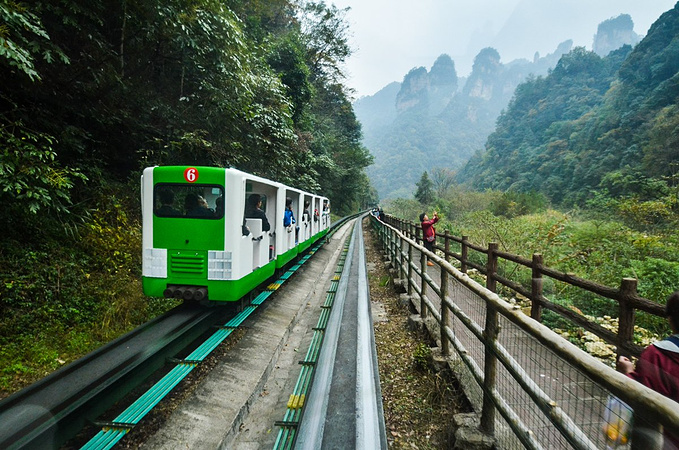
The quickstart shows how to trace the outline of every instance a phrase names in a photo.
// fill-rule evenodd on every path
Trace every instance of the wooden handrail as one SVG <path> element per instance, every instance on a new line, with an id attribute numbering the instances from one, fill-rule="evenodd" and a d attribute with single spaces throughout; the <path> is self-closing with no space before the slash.
<path id="1" fill-rule="evenodd" d="M 638 295 L 635 289 L 628 289 L 630 281 L 622 281 L 620 288 L 615 288 L 582 278 L 572 273 L 563 272 L 545 265 L 541 255 L 536 254 L 530 259 L 494 248 L 493 250 L 469 242 L 468 236 L 457 237 L 452 235 L 447 230 L 442 234 L 437 235 L 434 248 L 442 252 L 447 261 L 454 259 L 460 262 L 462 272 L 466 273 L 469 268 L 473 268 L 486 277 L 494 285 L 491 290 L 495 291 L 495 284 L 498 283 L 527 298 L 531 303 L 531 317 L 541 322 L 543 308 L 551 311 L 594 334 L 608 343 L 618 347 L 618 354 L 638 356 L 644 348 L 633 343 L 634 313 L 638 310 L 660 317 L 664 317 L 664 306 Z M 551 302 L 543 295 L 542 288 L 545 276 L 550 278 L 614 301 L 618 303 L 619 332 L 616 334 L 570 309 Z M 509 261 L 531 270 L 533 280 L 530 287 L 526 287 L 497 273 L 498 259 Z M 387 223 L 404 232 L 404 234 L 417 242 L 421 241 L 421 225 L 387 215 Z M 488 256 L 492 254 L 496 264 L 491 266 L 470 261 L 468 254 L 469 249 Z M 461 245 L 460 253 L 451 250 L 451 241 Z M 443 238 L 443 245 L 438 244 Z"/>

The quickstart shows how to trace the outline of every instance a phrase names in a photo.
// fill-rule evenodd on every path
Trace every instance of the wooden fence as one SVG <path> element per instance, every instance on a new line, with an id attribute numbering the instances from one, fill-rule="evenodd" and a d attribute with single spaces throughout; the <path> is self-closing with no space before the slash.
<path id="1" fill-rule="evenodd" d="M 495 293 L 497 282 L 511 286 L 533 301 L 531 312 L 539 317 L 540 308 L 559 310 L 542 296 L 540 279 L 545 275 L 564 281 L 615 300 L 631 310 L 631 328 L 635 309 L 662 315 L 662 307 L 637 296 L 635 280 L 624 279 L 618 291 L 544 267 L 538 256 L 530 261 L 498 251 L 493 243 L 487 250 L 470 244 L 467 238 L 457 239 L 444 233 L 436 248 L 444 252 L 445 259 L 422 248 L 417 225 L 386 216 L 385 222 L 372 218 L 380 240 L 394 267 L 405 281 L 408 295 L 424 320 L 433 320 L 441 343 L 441 355 L 447 358 L 456 356 L 466 366 L 464 385 L 470 381 L 482 389 L 479 400 L 470 399 L 480 414 L 480 429 L 496 439 L 501 448 L 567 448 L 590 449 L 603 448 L 610 443 L 603 432 L 606 398 L 612 394 L 625 401 L 634 411 L 634 423 L 631 434 L 631 450 L 660 449 L 662 427 L 679 434 L 679 411 L 675 402 L 619 373 L 566 341 L 516 308 L 511 307 Z M 530 290 L 498 275 L 496 266 L 500 257 L 531 268 L 534 280 Z M 473 267 L 486 275 L 486 287 L 481 286 L 464 273 L 468 267 Z M 474 263 L 466 256 L 469 249 L 487 254 L 486 266 Z M 626 334 L 600 333 L 614 341 L 626 343 L 626 349 L 635 350 Z M 439 284 L 427 272 L 428 259 L 438 265 Z M 450 241 L 462 244 L 459 256 L 450 251 Z M 471 309 L 460 307 L 470 296 L 476 300 Z M 461 262 L 462 272 L 449 263 L 451 256 Z M 587 329 L 598 330 L 594 325 L 587 323 Z M 556 382 L 546 384 L 547 378 Z"/>
<path id="2" fill-rule="evenodd" d="M 500 251 L 496 243 L 490 243 L 488 249 L 471 243 L 468 236 L 457 237 L 449 234 L 447 230 L 442 234 L 436 236 L 435 249 L 443 252 L 447 262 L 453 258 L 460 262 L 461 272 L 466 273 L 471 266 L 487 277 L 492 287 L 499 283 L 530 300 L 531 304 L 530 316 L 541 323 L 543 309 L 549 310 L 568 320 L 574 324 L 594 334 L 609 344 L 617 346 L 617 354 L 638 357 L 643 348 L 633 342 L 633 336 L 635 320 L 635 311 L 643 311 L 654 316 L 665 317 L 664 306 L 637 295 L 637 280 L 633 278 L 622 278 L 619 288 L 613 288 L 578 277 L 571 273 L 565 273 L 546 266 L 540 253 L 533 254 L 531 259 Z M 574 310 L 552 302 L 543 295 L 543 286 L 545 276 L 572 286 L 615 301 L 618 305 L 618 330 L 617 334 L 588 319 Z M 525 286 L 516 281 L 504 277 L 497 272 L 498 262 L 501 258 L 532 270 L 531 286 Z M 387 214 L 384 221 L 417 242 L 422 242 L 421 225 L 392 216 Z M 470 250 L 487 255 L 487 261 L 485 265 L 473 262 L 469 257 Z M 459 244 L 461 250 L 459 254 L 451 251 L 451 243 Z"/>

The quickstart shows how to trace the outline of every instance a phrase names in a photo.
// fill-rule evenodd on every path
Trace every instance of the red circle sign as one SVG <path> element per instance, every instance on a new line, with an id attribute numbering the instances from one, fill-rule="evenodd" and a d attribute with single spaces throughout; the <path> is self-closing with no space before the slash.
<path id="1" fill-rule="evenodd" d="M 184 177 L 187 182 L 192 183 L 198 180 L 199 174 L 197 169 L 193 167 L 188 167 L 184 172 Z"/>

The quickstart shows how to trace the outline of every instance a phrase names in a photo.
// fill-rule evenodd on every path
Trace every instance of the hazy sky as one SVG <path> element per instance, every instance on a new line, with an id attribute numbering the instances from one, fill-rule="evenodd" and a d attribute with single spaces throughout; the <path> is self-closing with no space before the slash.
<path id="1" fill-rule="evenodd" d="M 554 51 L 559 43 L 572 38 L 575 45 L 591 49 L 593 37 L 600 22 L 626 12 L 633 18 L 636 34 L 645 35 L 652 24 L 660 15 L 674 6 L 676 0 L 412 0 L 325 0 L 340 8 L 351 7 L 347 15 L 353 34 L 350 41 L 355 52 L 348 62 L 346 68 L 349 75 L 347 84 L 357 91 L 356 96 L 371 95 L 392 81 L 402 81 L 404 75 L 412 68 L 422 66 L 429 70 L 437 57 L 443 53 L 449 54 L 455 62 L 458 76 L 469 75 L 474 58 L 481 48 L 492 46 L 498 50 L 504 63 L 519 58 L 532 59 L 537 50 L 543 56 Z"/>

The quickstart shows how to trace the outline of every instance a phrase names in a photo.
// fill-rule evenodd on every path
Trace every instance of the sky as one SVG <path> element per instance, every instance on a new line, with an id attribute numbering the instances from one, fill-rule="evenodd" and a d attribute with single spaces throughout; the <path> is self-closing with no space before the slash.
<path id="1" fill-rule="evenodd" d="M 575 46 L 583 46 L 591 50 L 598 23 L 625 13 L 631 15 L 636 34 L 645 35 L 649 28 L 663 13 L 673 8 L 677 0 L 406 0 L 326 0 L 340 8 L 351 7 L 345 16 L 351 28 L 350 44 L 355 52 L 346 63 L 347 85 L 355 90 L 355 98 L 372 95 L 391 82 L 400 81 L 413 68 L 424 66 L 429 70 L 438 56 L 445 52 L 454 59 L 458 76 L 467 76 L 471 70 L 474 58 L 483 47 L 493 47 L 499 51 L 503 64 L 518 58 L 532 59 L 536 51 L 542 56 L 554 52 L 558 44 L 571 38 Z"/>

